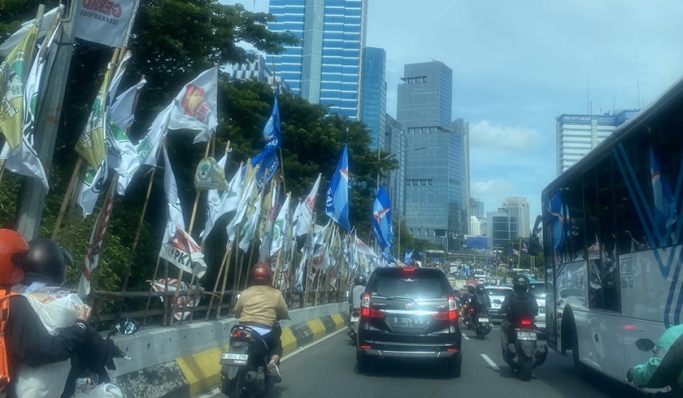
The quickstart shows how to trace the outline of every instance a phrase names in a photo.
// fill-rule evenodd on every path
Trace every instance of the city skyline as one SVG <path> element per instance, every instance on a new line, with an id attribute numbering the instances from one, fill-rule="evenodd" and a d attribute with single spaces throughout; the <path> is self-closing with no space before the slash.
<path id="1" fill-rule="evenodd" d="M 396 115 L 397 87 L 403 74 L 403 65 L 438 59 L 454 69 L 453 117 L 470 121 L 470 142 L 471 196 L 480 198 L 488 209 L 497 209 L 506 196 L 522 196 L 528 198 L 532 218 L 541 212 L 541 190 L 556 177 L 556 117 L 563 114 L 586 114 L 591 106 L 595 115 L 614 110 L 640 108 L 652 101 L 682 76 L 683 54 L 672 37 L 683 37 L 683 26 L 677 16 L 683 14 L 683 3 L 673 0 L 662 0 L 657 7 L 633 0 L 593 2 L 584 1 L 569 3 L 521 1 L 491 5 L 472 2 L 434 1 L 431 7 L 414 7 L 414 2 L 406 0 L 373 0 L 368 3 L 367 46 L 383 48 L 387 55 L 387 113 Z M 268 12 L 268 0 L 244 1 L 229 0 L 227 4 L 244 3 L 247 10 Z M 404 29 L 403 26 L 430 26 L 434 29 Z"/>

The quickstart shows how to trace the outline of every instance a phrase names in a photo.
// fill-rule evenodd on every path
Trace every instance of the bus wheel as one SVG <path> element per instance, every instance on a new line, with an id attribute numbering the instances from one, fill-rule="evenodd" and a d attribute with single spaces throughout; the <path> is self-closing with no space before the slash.
<path id="1" fill-rule="evenodd" d="M 579 352 L 579 348 L 578 335 L 575 323 L 574 322 L 572 329 L 572 344 L 571 348 L 572 352 L 572 356 L 576 372 L 581 378 L 585 377 L 588 369 L 586 365 L 585 365 L 580 361 Z"/>

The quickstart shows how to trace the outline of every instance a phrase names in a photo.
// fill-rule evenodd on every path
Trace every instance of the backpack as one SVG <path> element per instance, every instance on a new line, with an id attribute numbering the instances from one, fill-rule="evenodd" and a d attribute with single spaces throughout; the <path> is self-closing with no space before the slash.
<path id="1" fill-rule="evenodd" d="M 3 287 L 0 287 L 0 394 L 3 393 L 10 381 L 10 370 L 7 355 L 7 351 L 4 333 L 7 322 L 9 318 L 10 308 L 9 308 L 11 296 L 16 295 L 12 291 Z"/>

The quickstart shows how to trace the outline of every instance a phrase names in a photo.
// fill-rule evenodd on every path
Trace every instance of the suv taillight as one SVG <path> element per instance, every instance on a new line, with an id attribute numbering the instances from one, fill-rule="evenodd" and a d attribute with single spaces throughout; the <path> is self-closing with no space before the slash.
<path id="1" fill-rule="evenodd" d="M 449 312 L 437 313 L 433 314 L 434 319 L 438 320 L 449 321 L 457 321 L 457 308 L 454 296 L 450 296 L 448 299 L 448 306 Z"/>
<path id="2" fill-rule="evenodd" d="M 362 294 L 361 299 L 361 307 L 364 308 L 369 308 L 370 300 L 370 294 L 366 292 Z"/>
<path id="3" fill-rule="evenodd" d="M 384 318 L 386 314 L 382 311 L 377 310 L 369 308 L 370 304 L 370 294 L 366 292 L 361 297 L 361 317 L 366 318 Z"/>

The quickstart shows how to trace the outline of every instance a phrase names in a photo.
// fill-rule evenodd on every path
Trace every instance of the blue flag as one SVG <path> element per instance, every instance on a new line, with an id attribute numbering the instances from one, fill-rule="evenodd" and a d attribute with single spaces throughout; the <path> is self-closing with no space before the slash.
<path id="1" fill-rule="evenodd" d="M 380 186 L 374 203 L 372 220 L 371 221 L 373 232 L 381 250 L 384 251 L 388 249 L 390 251 L 393 247 L 393 238 L 392 221 L 390 201 L 389 196 L 384 186 Z"/>
<path id="2" fill-rule="evenodd" d="M 256 181 L 259 190 L 272 179 L 279 166 L 279 159 L 274 149 L 269 149 L 267 148 L 261 153 L 251 159 L 252 168 L 259 164 L 261 166 L 256 174 Z M 246 169 L 246 165 L 242 171 L 244 173 Z"/>
<path id="3" fill-rule="evenodd" d="M 348 218 L 348 150 L 347 145 L 345 145 L 336 170 L 327 192 L 326 205 L 326 214 L 334 221 L 348 231 L 351 229 Z"/>
<path id="4" fill-rule="evenodd" d="M 263 136 L 266 143 L 265 146 L 266 149 L 273 149 L 281 147 L 281 131 L 278 100 L 276 91 L 274 98 L 274 102 L 271 115 L 263 130 Z"/>
<path id="5" fill-rule="evenodd" d="M 659 162 L 651 146 L 650 149 L 651 179 L 653 192 L 655 220 L 656 222 L 656 230 L 660 239 L 664 242 L 668 241 L 668 236 L 671 230 L 672 225 L 676 222 L 677 218 L 676 212 L 673 203 L 673 197 L 670 185 L 662 176 Z"/>
<path id="6" fill-rule="evenodd" d="M 412 261 L 413 253 L 414 255 L 414 250 L 413 250 L 409 252 L 407 251 L 405 252 L 404 261 L 406 264 Z"/>

